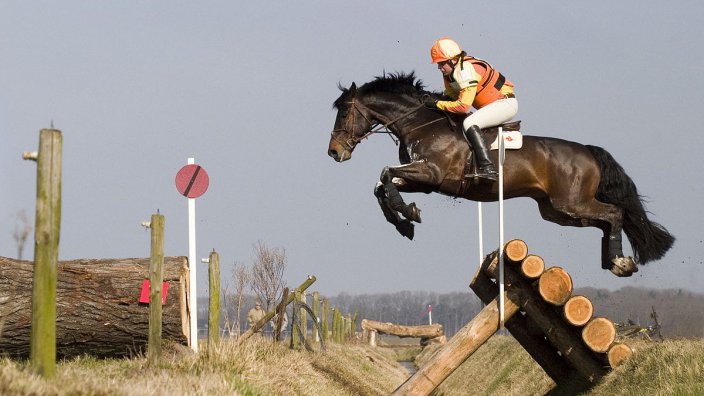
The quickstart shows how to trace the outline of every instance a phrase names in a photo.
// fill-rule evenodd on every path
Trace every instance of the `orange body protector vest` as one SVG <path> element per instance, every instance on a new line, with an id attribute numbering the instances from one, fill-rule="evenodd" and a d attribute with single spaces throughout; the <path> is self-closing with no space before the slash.
<path id="1" fill-rule="evenodd" d="M 474 68 L 477 74 L 481 75 L 481 80 L 478 81 L 477 90 L 472 106 L 478 109 L 487 105 L 499 99 L 503 98 L 506 93 L 512 92 L 513 84 L 487 62 L 483 60 L 469 56 L 466 56 L 456 67 L 465 68 L 465 62 L 470 63 Z"/>

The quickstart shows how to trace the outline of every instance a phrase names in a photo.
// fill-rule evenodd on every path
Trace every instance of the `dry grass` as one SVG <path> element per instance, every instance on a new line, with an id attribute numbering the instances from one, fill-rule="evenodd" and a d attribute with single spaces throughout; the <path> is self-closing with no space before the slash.
<path id="1" fill-rule="evenodd" d="M 261 340 L 253 340 L 238 347 L 227 341 L 209 351 L 194 355 L 184 348 L 170 347 L 160 367 L 148 368 L 145 358 L 117 360 L 98 360 L 86 357 L 60 362 L 55 380 L 44 380 L 32 374 L 26 364 L 0 358 L 0 395 L 171 395 L 177 394 L 202 395 L 226 394 L 233 395 L 381 395 L 389 393 L 404 381 L 407 373 L 389 356 L 363 346 L 351 346 L 329 345 L 326 354 L 290 350 L 284 345 Z"/>
<path id="2" fill-rule="evenodd" d="M 662 343 L 638 341 L 631 345 L 635 352 L 632 358 L 606 376 L 600 384 L 583 395 L 630 395 L 634 396 L 653 395 L 704 395 L 704 340 L 669 340 Z M 556 385 L 529 356 L 515 340 L 507 336 L 494 336 L 450 376 L 435 392 L 440 395 L 545 395 Z M 417 365 L 427 361 L 438 348 L 434 347 L 427 349 L 417 357 Z"/>

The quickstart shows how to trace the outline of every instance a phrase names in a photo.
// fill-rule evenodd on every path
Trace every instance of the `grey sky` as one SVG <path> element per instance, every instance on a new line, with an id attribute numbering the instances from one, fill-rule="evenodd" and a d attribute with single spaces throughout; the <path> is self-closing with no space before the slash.
<path id="1" fill-rule="evenodd" d="M 531 199 L 507 200 L 506 238 L 524 238 L 532 252 L 544 257 L 548 265 L 563 265 L 572 275 L 576 286 L 685 288 L 698 291 L 704 288 L 701 198 L 704 192 L 700 151 L 704 145 L 698 113 L 704 108 L 704 50 L 703 3 L 699 1 L 658 2 L 630 0 L 610 3 L 541 1 L 485 2 L 464 5 L 401 1 L 385 2 L 143 2 L 127 1 L 1 2 L 0 12 L 0 255 L 14 257 L 14 213 L 24 209 L 34 218 L 36 165 L 21 160 L 21 151 L 37 149 L 38 131 L 53 122 L 64 134 L 63 202 L 60 259 L 148 256 L 150 235 L 138 225 L 158 209 L 166 216 L 166 255 L 187 255 L 186 200 L 175 190 L 174 177 L 190 155 L 210 173 L 211 189 L 197 201 L 198 257 L 205 257 L 213 247 L 220 253 L 227 279 L 233 262 L 250 263 L 253 242 L 286 248 L 288 283 L 297 286 L 308 273 L 319 277 L 314 288 L 326 294 L 408 290 L 465 291 L 477 264 L 476 203 L 436 195 L 405 195 L 406 202 L 415 201 L 423 211 L 414 242 L 403 239 L 383 217 L 371 192 L 383 166 L 398 163 L 395 145 L 385 136 L 375 136 L 359 145 L 350 162 L 336 164 L 325 154 L 335 115 L 330 106 L 339 93 L 337 84 L 364 83 L 385 71 L 415 71 L 431 89 L 441 90 L 441 75 L 429 61 L 429 48 L 436 38 L 449 34 L 473 55 L 488 60 L 516 84 L 523 130 L 527 134 L 554 136 L 606 148 L 621 163 L 649 201 L 646 208 L 679 239 L 668 255 L 625 280 L 599 268 L 600 231 L 563 227 L 543 221 Z M 498 243 L 496 203 L 485 206 L 486 250 Z M 197 264 L 200 292 L 207 286 L 207 267 Z M 24 257 L 33 257 L 30 242 Z"/>

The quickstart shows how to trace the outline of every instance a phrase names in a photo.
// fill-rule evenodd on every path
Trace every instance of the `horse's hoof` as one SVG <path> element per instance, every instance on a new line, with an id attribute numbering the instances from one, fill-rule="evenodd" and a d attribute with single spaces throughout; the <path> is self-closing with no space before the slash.
<path id="1" fill-rule="evenodd" d="M 408 204 L 408 214 L 407 218 L 412 221 L 414 221 L 418 223 L 421 223 L 420 210 L 413 201 L 412 203 Z"/>
<path id="2" fill-rule="evenodd" d="M 397 231 L 403 236 L 409 239 L 409 240 L 413 240 L 414 236 L 414 224 L 407 220 L 404 220 L 397 224 L 396 227 Z"/>
<path id="3" fill-rule="evenodd" d="M 611 260 L 612 264 L 610 271 L 617 276 L 622 277 L 630 277 L 635 272 L 639 272 L 636 264 L 631 257 L 616 257 Z"/>

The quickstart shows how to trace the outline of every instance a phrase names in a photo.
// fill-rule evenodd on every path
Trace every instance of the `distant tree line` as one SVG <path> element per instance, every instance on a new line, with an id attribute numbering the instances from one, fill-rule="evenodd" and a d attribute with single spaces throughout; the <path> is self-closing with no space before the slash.
<path id="1" fill-rule="evenodd" d="M 652 324 L 651 314 L 654 309 L 657 313 L 663 336 L 667 338 L 681 337 L 696 338 L 704 338 L 704 296 L 684 289 L 672 289 L 660 290 L 630 287 L 626 287 L 615 291 L 592 288 L 582 288 L 575 290 L 575 294 L 582 294 L 591 299 L 594 305 L 596 316 L 604 316 L 617 323 L 633 322 L 645 327 Z M 321 300 L 328 297 L 331 306 L 337 306 L 344 312 L 353 312 L 359 310 L 359 319 L 368 319 L 405 325 L 417 325 L 428 324 L 428 305 L 432 305 L 432 321 L 443 325 L 446 335 L 452 336 L 476 315 L 483 308 L 480 300 L 471 292 L 440 293 L 423 291 L 400 291 L 402 292 L 352 295 L 344 292 L 334 296 L 321 296 Z M 252 307 L 256 297 L 252 295 L 243 295 L 243 306 Z M 227 306 L 230 323 L 237 322 L 235 308 L 231 304 Z M 242 311 L 239 323 L 243 326 L 246 312 Z M 200 307 L 207 310 L 207 303 L 200 303 Z M 202 318 L 207 317 L 204 313 L 198 316 Z"/>

